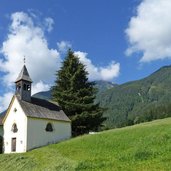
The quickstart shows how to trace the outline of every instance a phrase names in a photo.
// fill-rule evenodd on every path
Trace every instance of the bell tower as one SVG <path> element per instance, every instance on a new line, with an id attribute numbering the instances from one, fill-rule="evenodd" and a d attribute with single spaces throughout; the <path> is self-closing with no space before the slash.
<path id="1" fill-rule="evenodd" d="M 32 81 L 30 77 L 26 67 L 25 64 L 24 65 L 20 73 L 15 82 L 16 86 L 16 90 L 15 94 L 18 96 L 20 100 L 23 100 L 29 102 L 31 101 L 31 85 Z"/>

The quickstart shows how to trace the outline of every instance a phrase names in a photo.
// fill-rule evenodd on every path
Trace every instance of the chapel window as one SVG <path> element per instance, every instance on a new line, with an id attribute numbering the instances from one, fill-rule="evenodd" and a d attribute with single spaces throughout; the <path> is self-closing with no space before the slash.
<path id="1" fill-rule="evenodd" d="M 30 91 L 31 89 L 30 85 L 27 85 L 27 90 Z"/>
<path id="2" fill-rule="evenodd" d="M 49 122 L 46 126 L 46 129 L 44 129 L 48 132 L 52 132 L 53 130 L 52 124 L 50 123 Z"/>
<path id="3" fill-rule="evenodd" d="M 12 127 L 12 132 L 15 133 L 19 130 L 18 129 L 16 123 L 14 123 Z"/>

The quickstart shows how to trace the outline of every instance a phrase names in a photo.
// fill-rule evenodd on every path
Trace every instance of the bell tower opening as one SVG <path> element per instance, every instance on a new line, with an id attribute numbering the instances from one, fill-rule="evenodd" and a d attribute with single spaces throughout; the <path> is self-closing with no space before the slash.
<path id="1" fill-rule="evenodd" d="M 16 86 L 16 93 L 15 93 L 20 99 L 21 100 L 27 101 L 30 102 L 31 100 L 31 87 L 32 81 L 27 70 L 26 66 L 24 65 L 20 73 L 15 82 Z"/>

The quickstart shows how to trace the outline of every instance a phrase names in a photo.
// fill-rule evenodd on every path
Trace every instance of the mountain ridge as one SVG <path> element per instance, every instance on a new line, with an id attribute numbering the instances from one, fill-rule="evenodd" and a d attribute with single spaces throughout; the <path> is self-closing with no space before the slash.
<path id="1" fill-rule="evenodd" d="M 100 104 L 100 106 L 106 109 L 103 116 L 107 117 L 107 121 L 105 123 L 105 129 L 125 126 L 135 124 L 141 122 L 149 121 L 155 119 L 167 117 L 171 115 L 171 110 L 169 106 L 171 106 L 171 65 L 167 65 L 169 66 L 164 66 L 148 76 L 139 80 L 131 81 L 119 85 L 108 82 L 102 81 L 97 81 L 96 86 L 99 90 L 95 102 Z M 41 94 L 38 93 L 36 96 Z M 50 91 L 47 92 L 50 93 Z M 46 93 L 43 94 L 46 95 Z"/>
<path id="2" fill-rule="evenodd" d="M 169 105 L 170 102 L 171 104 L 171 87 L 170 89 L 171 81 L 171 66 L 164 66 L 147 77 L 144 78 L 139 80 L 133 81 L 128 82 L 120 85 L 119 86 L 105 91 L 106 92 L 99 95 L 98 94 L 97 100 L 101 105 L 103 107 L 107 107 L 109 110 L 105 113 L 108 118 L 109 115 L 108 121 L 111 122 L 107 124 L 110 128 L 114 126 L 120 127 L 121 126 L 126 126 L 131 119 L 132 123 L 133 124 L 137 119 L 137 115 L 139 118 L 139 116 L 144 114 L 148 111 L 147 107 L 153 108 L 150 106 L 159 106 L 166 103 Z M 142 119 L 138 121 L 141 123 Z M 119 103 L 117 102 L 120 101 Z"/>

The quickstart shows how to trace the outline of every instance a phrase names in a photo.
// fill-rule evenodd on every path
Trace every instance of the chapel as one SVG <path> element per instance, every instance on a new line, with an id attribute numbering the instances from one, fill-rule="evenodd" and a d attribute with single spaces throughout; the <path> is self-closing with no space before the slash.
<path id="1" fill-rule="evenodd" d="M 29 75 L 26 65 L 24 65 L 15 82 L 15 86 L 16 88 L 15 93 L 12 98 L 8 108 L 0 119 L 0 138 L 2 137 L 3 144 L 0 148 L 4 153 L 19 153 L 24 152 L 43 146 L 61 141 L 67 139 L 71 138 L 71 122 L 59 105 L 55 102 L 36 98 L 31 96 L 32 80 Z M 1 146 L 1 139 L 0 144 Z"/>

